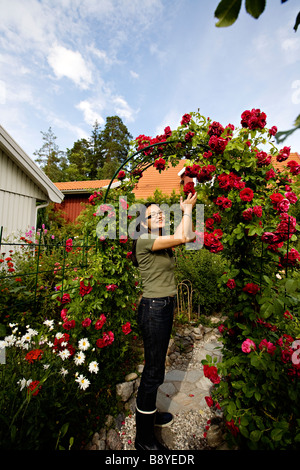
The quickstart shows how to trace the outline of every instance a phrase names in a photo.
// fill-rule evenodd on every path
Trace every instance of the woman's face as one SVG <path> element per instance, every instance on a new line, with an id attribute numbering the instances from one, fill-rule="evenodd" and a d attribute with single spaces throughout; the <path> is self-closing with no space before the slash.
<path id="1" fill-rule="evenodd" d="M 151 231 L 156 231 L 165 226 L 165 215 L 161 210 L 156 204 L 153 204 L 147 208 L 146 211 L 146 220 Z"/>

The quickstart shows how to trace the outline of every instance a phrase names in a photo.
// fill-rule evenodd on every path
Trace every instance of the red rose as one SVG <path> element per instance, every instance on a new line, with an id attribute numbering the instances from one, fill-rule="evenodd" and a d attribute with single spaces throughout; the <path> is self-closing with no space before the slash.
<path id="1" fill-rule="evenodd" d="M 260 109 L 253 109 L 250 111 L 248 110 L 243 112 L 241 116 L 241 121 L 242 127 L 247 127 L 250 129 L 262 129 L 265 127 L 266 123 L 266 115 L 265 113 L 260 111 Z"/>
<path id="2" fill-rule="evenodd" d="M 275 136 L 277 132 L 277 128 L 276 126 L 272 126 L 269 130 L 269 134 L 272 136 Z"/>
<path id="3" fill-rule="evenodd" d="M 226 284 L 226 286 L 230 289 L 234 289 L 236 286 L 235 280 L 233 279 L 229 279 Z"/>
<path id="4" fill-rule="evenodd" d="M 125 171 L 121 170 L 120 170 L 117 176 L 117 177 L 119 180 L 123 180 L 124 179 L 126 175 Z"/>
<path id="5" fill-rule="evenodd" d="M 100 348 L 102 348 L 108 346 L 112 344 L 114 340 L 114 335 L 111 331 L 107 333 L 104 333 L 102 338 L 99 338 L 96 342 L 96 346 Z"/>
<path id="6" fill-rule="evenodd" d="M 208 406 L 209 407 L 213 406 L 213 399 L 209 396 L 205 396 L 205 399 Z"/>
<path id="7" fill-rule="evenodd" d="M 80 293 L 81 297 L 83 297 L 88 294 L 92 291 L 92 287 L 89 282 L 87 287 L 86 285 L 85 287 L 84 281 L 80 281 Z"/>
<path id="8" fill-rule="evenodd" d="M 208 144 L 211 150 L 215 152 L 217 154 L 222 154 L 224 151 L 228 143 L 228 141 L 227 140 L 220 137 L 216 137 L 214 134 L 209 140 Z"/>
<path id="9" fill-rule="evenodd" d="M 287 165 L 289 167 L 292 174 L 292 175 L 296 175 L 300 174 L 300 166 L 296 161 L 292 160 L 288 162 Z"/>
<path id="10" fill-rule="evenodd" d="M 63 323 L 63 328 L 67 330 L 69 330 L 75 328 L 75 320 L 68 320 L 70 321 L 65 321 L 67 322 Z"/>
<path id="11" fill-rule="evenodd" d="M 244 188 L 239 194 L 242 201 L 248 202 L 252 201 L 254 194 L 252 190 L 253 189 L 248 188 Z"/>
<path id="12" fill-rule="evenodd" d="M 252 208 L 247 208 L 249 209 L 244 210 L 242 215 L 245 220 L 248 221 L 252 220 L 252 216 L 253 210 Z"/>
<path id="13" fill-rule="evenodd" d="M 223 132 L 224 131 L 224 127 L 218 122 L 215 121 L 211 123 L 209 127 L 208 132 L 207 132 L 209 136 L 216 135 L 214 136 L 220 137 L 220 136 Z"/>
<path id="14" fill-rule="evenodd" d="M 195 192 L 194 186 L 194 182 L 189 182 L 185 184 L 183 188 L 183 191 L 186 196 L 190 193 L 194 194 Z"/>
<path id="15" fill-rule="evenodd" d="M 283 150 L 282 148 L 276 158 L 277 161 L 280 162 L 287 160 L 290 154 L 290 147 L 284 147 Z"/>
<path id="16" fill-rule="evenodd" d="M 131 331 L 131 326 L 130 322 L 125 323 L 127 324 L 122 325 L 122 330 L 125 335 L 128 335 L 132 330 Z"/>
<path id="17" fill-rule="evenodd" d="M 155 159 L 154 166 L 157 170 L 165 170 L 165 163 L 166 163 L 164 159 L 162 158 L 160 158 L 156 160 Z"/>
<path id="18" fill-rule="evenodd" d="M 257 285 L 253 283 L 249 283 L 244 286 L 243 291 L 249 293 L 253 295 L 256 295 L 260 289 L 261 288 Z"/>
<path id="19" fill-rule="evenodd" d="M 101 314 L 100 317 L 100 319 L 96 321 L 95 325 L 95 329 L 98 330 L 102 328 L 106 321 L 106 318 L 104 314 Z"/>
<path id="20" fill-rule="evenodd" d="M 63 294 L 63 295 L 60 299 L 60 297 L 56 298 L 63 304 L 65 304 L 71 302 L 71 299 L 70 294 L 66 293 L 67 294 Z"/>
<path id="21" fill-rule="evenodd" d="M 196 133 L 190 131 L 186 133 L 185 136 L 185 141 L 188 142 L 192 140 L 192 138 L 195 134 Z"/>
<path id="22" fill-rule="evenodd" d="M 186 125 L 190 122 L 191 118 L 191 115 L 189 114 L 185 114 L 182 116 L 181 125 Z"/>
<path id="23" fill-rule="evenodd" d="M 68 252 L 72 251 L 72 248 L 73 242 L 71 238 L 67 240 L 66 243 L 66 251 Z"/>

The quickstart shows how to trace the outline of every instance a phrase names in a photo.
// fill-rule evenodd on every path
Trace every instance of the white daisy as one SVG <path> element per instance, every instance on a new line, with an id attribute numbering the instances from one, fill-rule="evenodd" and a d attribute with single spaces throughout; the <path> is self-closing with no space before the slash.
<path id="1" fill-rule="evenodd" d="M 90 381 L 82 375 L 80 375 L 74 380 L 77 382 L 78 382 L 80 389 L 84 390 L 89 387 L 90 383 Z"/>
<path id="2" fill-rule="evenodd" d="M 79 349 L 84 351 L 88 349 L 90 346 L 90 344 L 87 338 L 84 338 L 80 340 L 78 344 Z"/>
<path id="3" fill-rule="evenodd" d="M 96 361 L 92 361 L 89 365 L 88 367 L 90 372 L 93 373 L 97 374 L 99 370 L 99 367 L 97 362 Z"/>
<path id="4" fill-rule="evenodd" d="M 70 351 L 67 349 L 65 349 L 63 350 L 58 353 L 59 358 L 60 356 L 62 360 L 63 360 L 67 359 L 70 355 Z"/>
<path id="5" fill-rule="evenodd" d="M 54 324 L 54 320 L 45 320 L 43 323 L 47 326 L 49 327 L 50 331 L 54 328 L 53 325 Z"/>
<path id="6" fill-rule="evenodd" d="M 60 373 L 61 375 L 66 376 L 68 374 L 68 370 L 64 368 L 61 368 Z"/>
<path id="7" fill-rule="evenodd" d="M 76 353 L 76 354 L 74 358 L 75 364 L 78 365 L 83 364 L 85 360 L 85 354 L 83 352 L 80 352 Z"/>

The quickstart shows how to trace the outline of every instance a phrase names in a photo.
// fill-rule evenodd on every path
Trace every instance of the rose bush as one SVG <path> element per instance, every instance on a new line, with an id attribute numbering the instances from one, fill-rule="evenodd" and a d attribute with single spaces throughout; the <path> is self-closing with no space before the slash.
<path id="1" fill-rule="evenodd" d="M 45 449 L 62 447 L 67 448 L 71 442 L 76 449 L 81 447 L 83 439 L 88 439 L 89 435 L 108 413 L 112 413 L 118 406 L 115 388 L 116 383 L 124 380 L 124 375 L 130 371 L 127 366 L 135 358 L 136 326 L 136 305 L 139 295 L 139 279 L 134 271 L 130 258 L 130 245 L 127 238 L 117 233 L 116 239 L 99 239 L 96 233 L 98 219 L 95 214 L 103 201 L 103 193 L 96 193 L 90 199 L 90 204 L 82 214 L 83 221 L 81 228 L 83 237 L 89 239 L 89 245 L 79 252 L 80 260 L 88 249 L 88 268 L 79 269 L 80 263 L 62 271 L 58 262 L 54 265 L 51 277 L 53 283 L 51 291 L 52 309 L 38 312 L 38 320 L 34 327 L 22 321 L 17 322 L 14 314 L 14 321 L 6 320 L 6 331 L 0 345 L 5 347 L 6 364 L 1 366 L 1 418 L 0 437 L 2 449 Z M 77 255 L 77 246 L 73 236 L 62 247 L 64 258 L 70 261 Z M 116 203 L 115 212 L 118 217 L 119 192 L 111 191 L 110 204 Z"/>
<path id="2" fill-rule="evenodd" d="M 298 352 L 300 333 L 299 317 L 300 311 L 300 299 L 299 252 L 297 248 L 297 234 L 300 228 L 293 214 L 297 213 L 300 166 L 293 160 L 289 161 L 281 172 L 272 165 L 274 161 L 285 162 L 290 154 L 290 148 L 277 149 L 272 140 L 277 127 L 266 128 L 266 114 L 257 108 L 241 113 L 241 128 L 237 129 L 231 124 L 224 126 L 197 113 L 184 114 L 179 128 L 146 142 L 168 142 L 164 145 L 146 149 L 148 159 L 164 158 L 164 172 L 170 164 L 175 165 L 181 157 L 187 158 L 186 173 L 196 179 L 185 187 L 184 192 L 198 192 L 199 203 L 204 195 L 210 202 L 205 208 L 204 248 L 213 253 L 218 253 L 226 263 L 224 274 L 220 277 L 218 286 L 219 292 L 230 293 L 230 307 L 226 321 L 221 327 L 223 347 L 223 361 L 214 365 L 212 359 L 204 361 L 204 373 L 213 383 L 212 397 L 207 400 L 213 406 L 222 407 L 229 439 L 242 448 L 259 449 L 299 449 L 300 435 L 300 394 Z M 141 138 L 136 141 L 135 149 L 142 149 Z M 139 164 L 143 163 L 141 153 Z"/>

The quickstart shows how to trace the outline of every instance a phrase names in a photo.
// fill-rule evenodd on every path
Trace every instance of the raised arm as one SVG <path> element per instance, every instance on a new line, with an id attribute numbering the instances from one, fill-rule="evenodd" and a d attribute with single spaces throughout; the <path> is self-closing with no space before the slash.
<path id="1" fill-rule="evenodd" d="M 196 203 L 197 199 L 197 192 L 193 195 L 190 193 L 184 202 L 180 197 L 180 206 L 183 212 L 182 219 L 175 231 L 174 235 L 160 236 L 157 238 L 155 240 L 152 247 L 152 251 L 154 251 L 173 247 L 190 242 L 195 240 L 196 236 L 192 222 L 192 210 Z"/>

